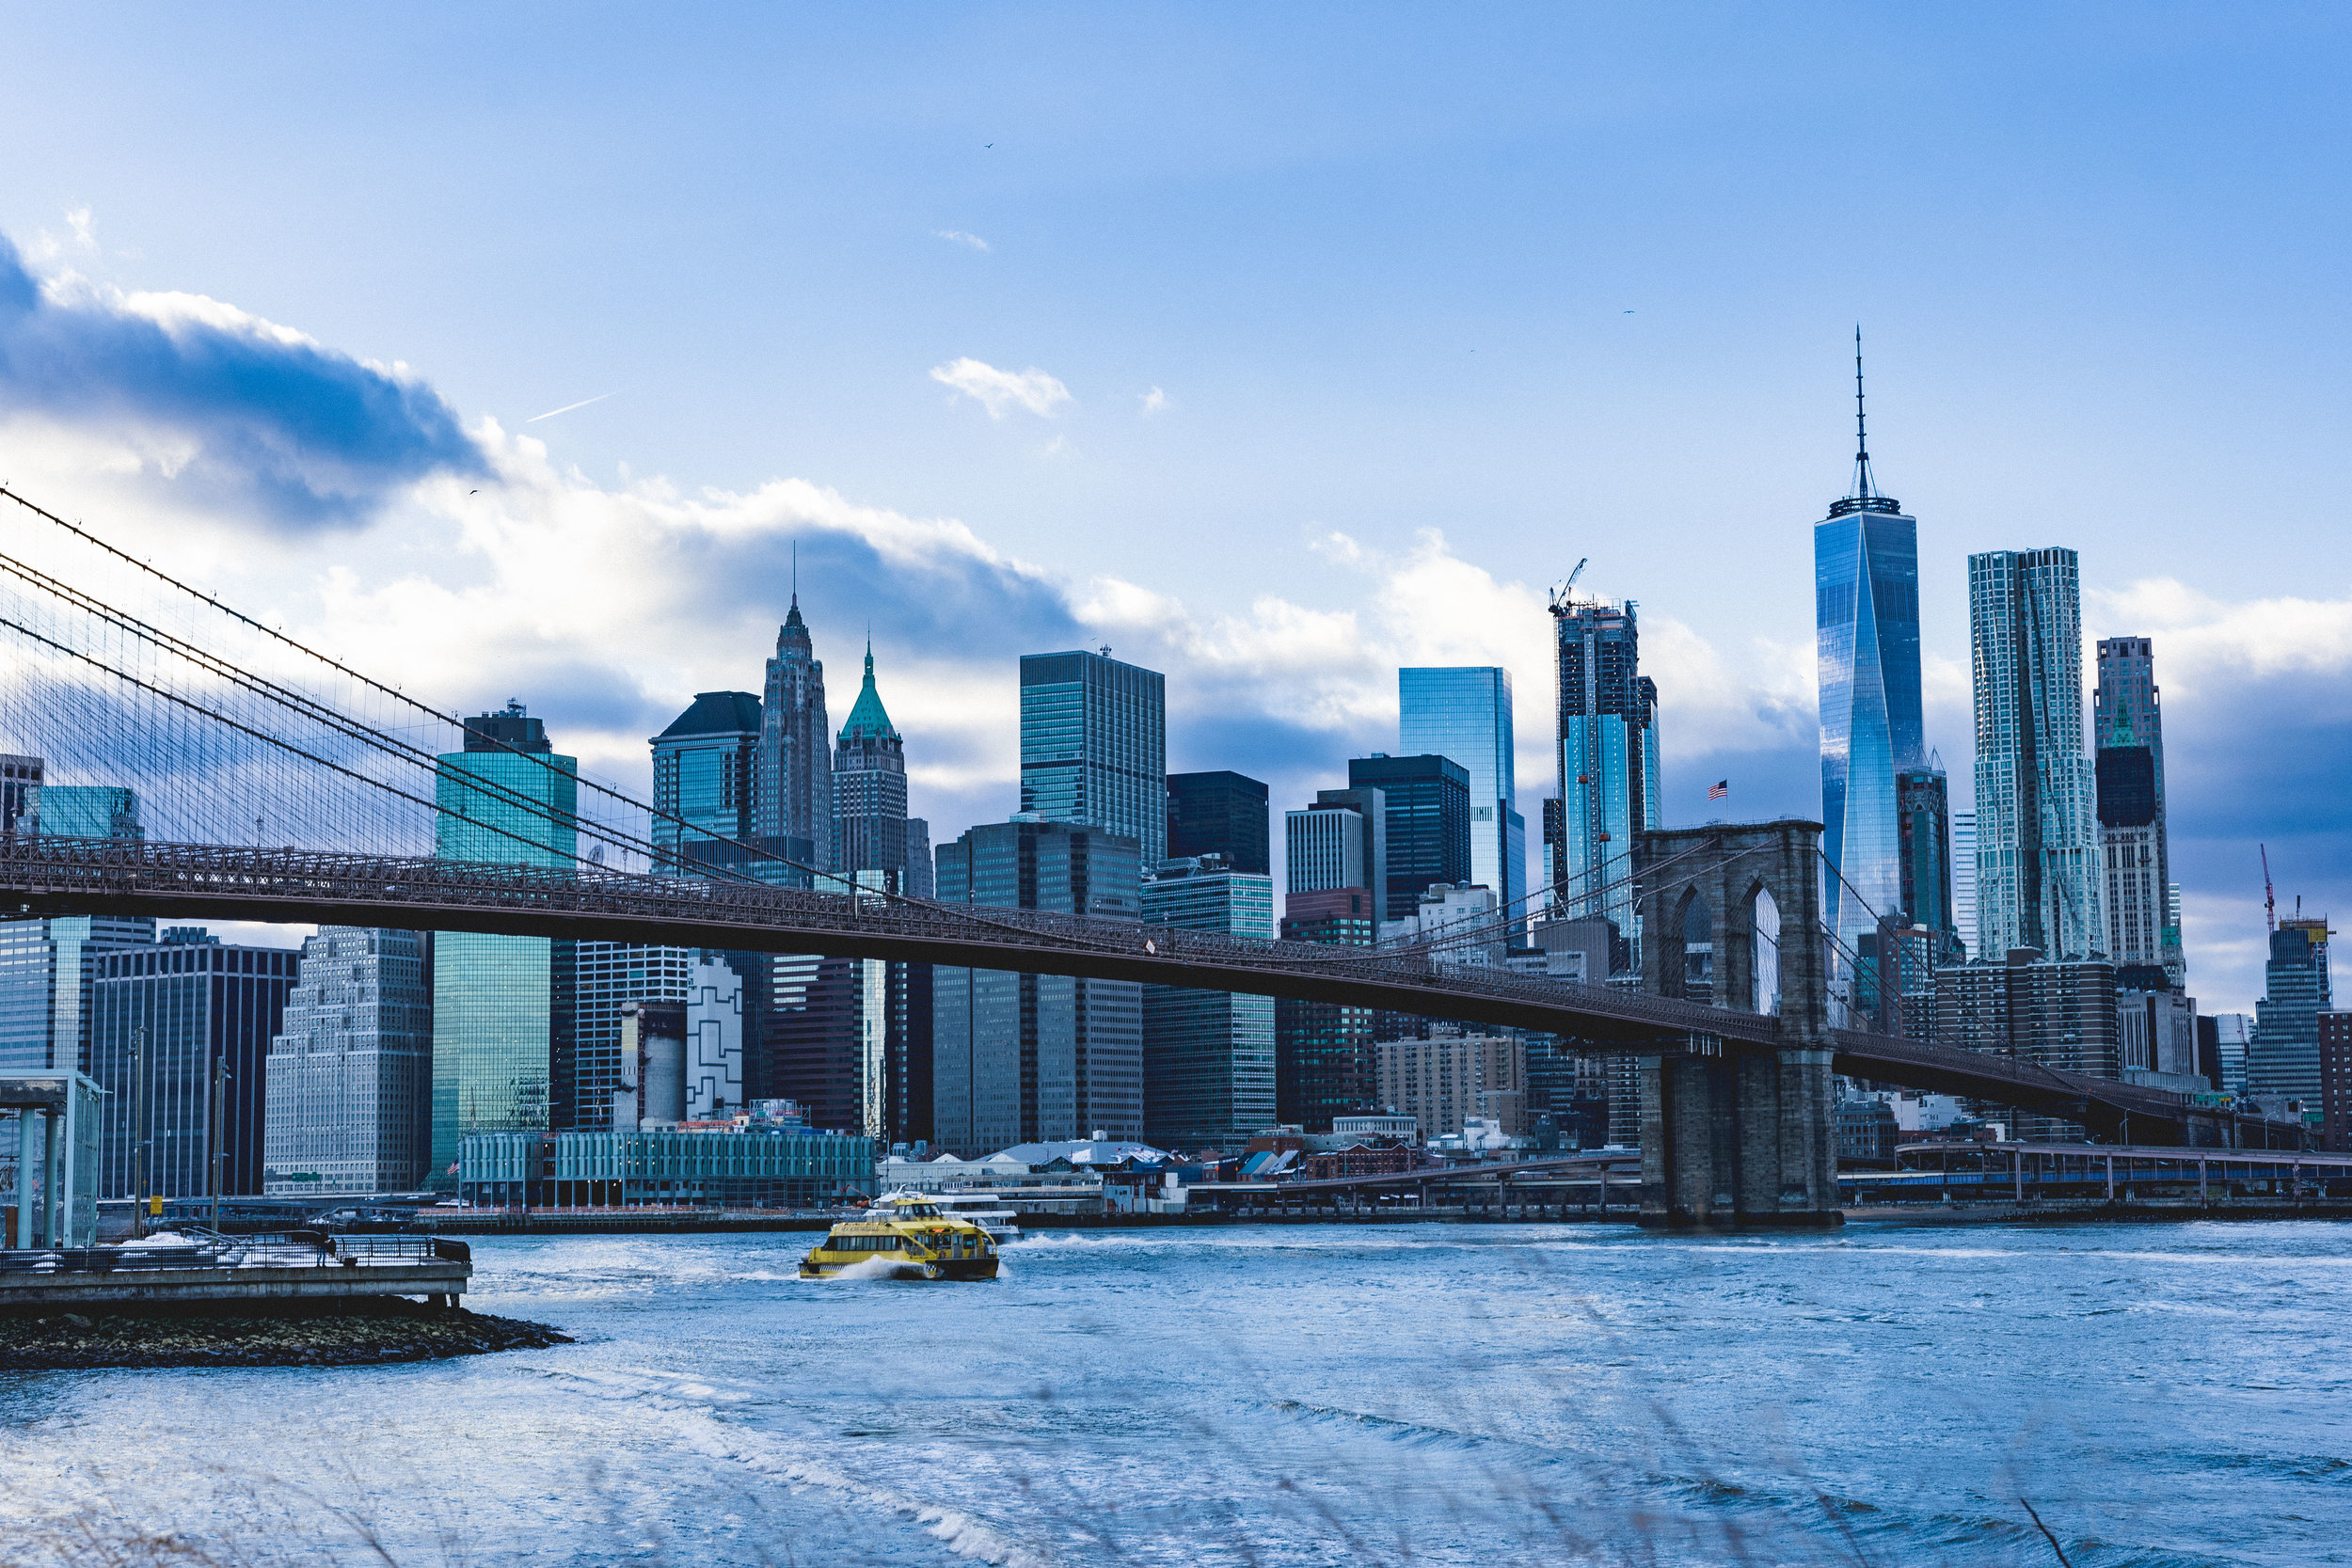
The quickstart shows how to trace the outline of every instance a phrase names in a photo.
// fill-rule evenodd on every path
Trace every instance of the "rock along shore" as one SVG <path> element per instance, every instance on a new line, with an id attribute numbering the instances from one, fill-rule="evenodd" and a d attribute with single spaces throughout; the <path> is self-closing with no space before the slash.
<path id="1" fill-rule="evenodd" d="M 314 1366 L 353 1366 L 416 1361 L 571 1343 L 571 1338 L 547 1325 L 448 1307 L 426 1307 L 404 1298 L 380 1298 L 339 1304 L 220 1313 L 157 1310 L 83 1313 L 60 1310 L 0 1317 L 0 1370 L 45 1370 L 121 1368 Z"/>

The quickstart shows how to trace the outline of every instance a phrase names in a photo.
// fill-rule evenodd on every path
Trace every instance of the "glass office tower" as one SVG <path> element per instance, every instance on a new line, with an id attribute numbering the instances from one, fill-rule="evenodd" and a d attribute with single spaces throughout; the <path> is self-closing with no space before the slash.
<path id="1" fill-rule="evenodd" d="M 435 1184 L 450 1186 L 461 1139 L 468 1131 L 547 1130 L 558 1100 L 569 1101 L 575 944 L 538 938 L 446 932 L 434 943 L 433 1159 Z M 577 863 L 577 759 L 553 753 L 543 725 L 518 704 L 466 721 L 465 750 L 441 755 L 437 786 L 437 856 L 446 860 L 567 868 Z"/>
<path id="2" fill-rule="evenodd" d="M 1142 992 L 1144 1141 L 1168 1149 L 1237 1149 L 1276 1119 L 1276 1003 L 1269 997 L 1148 985 Z M 1141 910 L 1145 923 L 1270 940 L 1277 932 L 1271 876 L 1239 871 L 1215 854 L 1165 861 L 1143 885 Z"/>
<path id="3" fill-rule="evenodd" d="M 1265 783 L 1228 770 L 1170 774 L 1168 778 L 1168 859 L 1179 859 L 1216 854 L 1235 871 L 1263 875 L 1270 873 L 1270 829 L 1269 790 Z"/>
<path id="4" fill-rule="evenodd" d="M 1516 809 L 1515 739 L 1511 676 L 1501 667 L 1400 668 L 1400 752 L 1442 754 L 1462 766 L 1470 778 L 1470 881 L 1493 889 L 1503 912 L 1517 925 L 1525 918 L 1525 823 Z"/>
<path id="5" fill-rule="evenodd" d="M 1143 866 L 1155 865 L 1168 852 L 1165 676 L 1098 653 L 1073 652 L 1024 656 L 1021 660 L 1021 811 L 1047 821 L 1089 825 L 1136 841 Z"/>
<path id="6" fill-rule="evenodd" d="M 1416 914 L 1422 894 L 1434 884 L 1467 885 L 1471 879 L 1471 797 L 1468 768 L 1441 754 L 1387 757 L 1378 753 L 1348 761 L 1350 792 L 1375 792 L 1384 806 L 1379 872 L 1385 879 L 1384 919 L 1394 920 Z"/>
<path id="7" fill-rule="evenodd" d="M 1916 523 L 1893 498 L 1876 493 L 1866 446 L 1857 451 L 1853 487 L 1814 529 L 1824 855 L 1829 864 L 1824 892 L 1832 927 L 1851 948 L 1875 932 L 1877 918 L 1906 916 L 1931 931 L 1944 928 L 1941 887 L 1930 888 L 1939 907 L 1912 910 L 1904 902 L 1902 810 L 1898 774 L 1925 768 L 1921 686 Z M 1938 861 L 1949 851 L 1939 842 L 1925 858 Z"/>

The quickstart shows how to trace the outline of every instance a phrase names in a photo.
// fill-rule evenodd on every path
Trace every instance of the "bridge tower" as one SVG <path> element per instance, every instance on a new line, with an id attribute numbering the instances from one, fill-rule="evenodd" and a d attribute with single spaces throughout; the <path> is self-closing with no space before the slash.
<path id="1" fill-rule="evenodd" d="M 1774 1049 L 1732 1049 L 1714 1036 L 1690 1035 L 1642 1059 L 1643 1225 L 1659 1227 L 1817 1227 L 1842 1223 L 1836 1186 L 1826 945 L 1822 934 L 1820 824 L 1788 818 L 1764 823 L 1644 832 L 1637 844 L 1644 989 L 1652 994 L 1780 1015 L 1783 1037 Z"/>

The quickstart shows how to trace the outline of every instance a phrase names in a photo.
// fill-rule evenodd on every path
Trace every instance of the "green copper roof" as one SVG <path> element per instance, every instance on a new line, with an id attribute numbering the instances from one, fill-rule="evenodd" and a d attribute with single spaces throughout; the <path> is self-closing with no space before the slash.
<path id="1" fill-rule="evenodd" d="M 875 682 L 873 656 L 869 640 L 866 654 L 863 687 L 840 733 L 842 740 L 872 736 L 898 737 L 880 699 Z"/>

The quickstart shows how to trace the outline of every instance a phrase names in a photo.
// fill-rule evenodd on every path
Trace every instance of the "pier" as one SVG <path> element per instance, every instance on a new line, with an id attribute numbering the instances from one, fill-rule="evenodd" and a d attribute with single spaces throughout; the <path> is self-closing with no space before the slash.
<path id="1" fill-rule="evenodd" d="M 416 1297 L 434 1307 L 456 1307 L 473 1273 L 469 1246 L 460 1240 L 426 1235 L 327 1235 L 320 1232 L 295 1231 L 251 1237 L 201 1237 L 178 1244 L 0 1250 L 0 1315 L 58 1308 L 223 1311 L 263 1305 L 329 1304 L 366 1298 Z"/>

